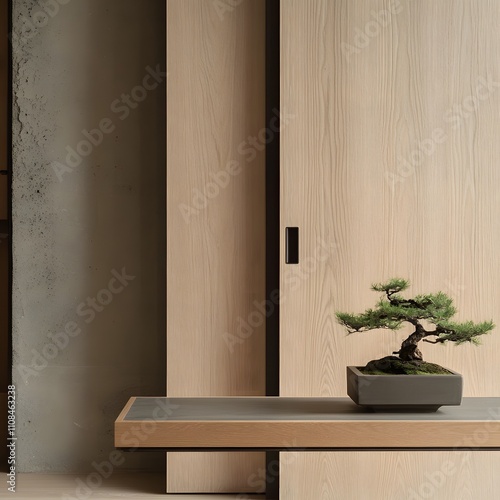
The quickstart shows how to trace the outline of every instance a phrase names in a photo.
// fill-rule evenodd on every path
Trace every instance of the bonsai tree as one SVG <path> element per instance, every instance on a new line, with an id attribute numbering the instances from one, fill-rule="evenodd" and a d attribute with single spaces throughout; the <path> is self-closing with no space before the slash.
<path id="1" fill-rule="evenodd" d="M 378 301 L 375 308 L 369 309 L 360 314 L 337 312 L 336 317 L 341 324 L 346 327 L 349 334 L 379 329 L 399 330 L 406 322 L 414 326 L 414 330 L 402 343 L 400 349 L 391 356 L 371 362 L 365 367 L 366 371 L 409 373 L 408 365 L 412 366 L 415 374 L 415 367 L 424 372 L 438 372 L 434 368 L 439 366 L 428 363 L 424 367 L 422 354 L 418 346 L 421 341 L 436 344 L 443 344 L 447 342 L 452 342 L 458 345 L 468 342 L 475 344 L 480 344 L 479 337 L 490 332 L 495 327 L 492 321 L 477 323 L 469 321 L 459 323 L 451 320 L 456 312 L 452 299 L 444 293 L 418 295 L 411 299 L 404 298 L 400 293 L 409 287 L 409 283 L 406 279 L 395 278 L 383 283 L 373 284 L 371 290 L 383 292 L 384 296 Z"/>

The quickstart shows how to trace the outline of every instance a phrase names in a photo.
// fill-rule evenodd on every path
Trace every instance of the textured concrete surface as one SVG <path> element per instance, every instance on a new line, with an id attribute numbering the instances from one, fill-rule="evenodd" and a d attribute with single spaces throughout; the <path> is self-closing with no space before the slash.
<path id="1" fill-rule="evenodd" d="M 93 470 L 96 464 L 108 459 L 113 447 L 113 422 L 129 396 L 164 394 L 164 252 L 165 76 L 160 76 L 165 64 L 165 0 L 151 0 L 14 0 L 13 39 L 14 56 L 13 275 L 13 376 L 17 389 L 18 472 L 76 472 Z M 161 454 L 127 454 L 119 469 L 163 469 Z"/>

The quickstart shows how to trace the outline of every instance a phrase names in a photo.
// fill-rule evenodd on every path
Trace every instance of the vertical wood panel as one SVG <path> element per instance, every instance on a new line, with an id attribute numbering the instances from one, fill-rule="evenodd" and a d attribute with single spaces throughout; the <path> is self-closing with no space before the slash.
<path id="1" fill-rule="evenodd" d="M 8 457 L 7 448 L 7 431 L 8 427 L 7 408 L 7 394 L 2 387 L 2 389 L 0 392 L 0 407 L 1 411 L 0 416 L 0 443 L 1 447 L 0 452 L 0 471 L 4 471 L 8 470 L 7 461 Z"/>
<path id="2" fill-rule="evenodd" d="M 0 392 L 7 392 L 7 387 L 9 383 L 11 370 L 9 360 L 9 243 L 7 238 L 1 238 L 0 241 Z M 7 234 L 8 228 L 6 222 L 0 222 L 0 234 Z"/>
<path id="3" fill-rule="evenodd" d="M 395 276 L 408 277 L 413 284 L 409 294 L 442 290 L 454 297 L 459 313 L 457 319 L 493 319 L 499 324 L 500 268 L 496 263 L 500 238 L 499 214 L 500 156 L 500 39 L 496 33 L 500 17 L 500 3 L 490 0 L 420 0 L 416 3 L 409 0 L 282 0 L 282 108 L 296 116 L 281 133 L 281 214 L 282 237 L 286 226 L 300 226 L 301 263 L 297 266 L 281 265 L 281 285 L 284 298 L 281 308 L 281 396 L 346 396 L 345 365 L 360 364 L 388 354 L 400 346 L 404 332 L 373 332 L 349 336 L 335 321 L 336 310 L 359 312 L 374 304 L 379 295 L 368 290 L 371 283 Z M 500 337 L 498 331 L 484 339 L 483 346 L 421 346 L 425 358 L 463 373 L 465 396 L 498 396 Z M 388 463 L 373 461 L 373 467 L 382 475 L 388 475 Z M 313 476 L 320 481 L 319 469 Z M 424 453 L 417 460 L 428 460 Z"/>
<path id="4" fill-rule="evenodd" d="M 252 149 L 247 141 L 249 137 L 256 137 L 265 124 L 265 5 L 263 0 L 245 0 L 234 5 L 208 0 L 167 0 L 167 389 L 168 396 L 265 395 L 265 320 L 255 304 L 263 301 L 265 294 L 265 160 L 262 142 Z M 167 455 L 167 492 L 244 492 L 258 489 L 249 479 L 264 466 L 264 454 L 234 453 L 172 453 Z M 249 322 L 257 325 L 248 332 L 245 326 L 252 314 L 262 319 Z"/>
<path id="5" fill-rule="evenodd" d="M 497 500 L 500 483 L 498 472 L 500 465 L 500 453 L 488 451 L 378 452 L 290 453 L 281 453 L 282 469 L 281 473 L 282 487 L 280 495 L 283 500 L 297 499 L 332 500 L 422 500 L 426 499 L 439 500 Z"/>

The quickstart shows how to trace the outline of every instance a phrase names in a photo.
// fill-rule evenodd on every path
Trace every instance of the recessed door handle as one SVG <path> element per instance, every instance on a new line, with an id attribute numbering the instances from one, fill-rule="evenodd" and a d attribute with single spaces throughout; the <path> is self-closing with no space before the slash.
<path id="1" fill-rule="evenodd" d="M 286 264 L 299 264 L 299 227 L 286 227 L 285 246 L 285 258 Z"/>

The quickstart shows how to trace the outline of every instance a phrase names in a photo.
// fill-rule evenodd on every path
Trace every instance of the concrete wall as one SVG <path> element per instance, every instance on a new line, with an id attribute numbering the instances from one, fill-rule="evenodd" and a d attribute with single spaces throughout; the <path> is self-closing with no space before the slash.
<path id="1" fill-rule="evenodd" d="M 165 0 L 43 0 L 14 0 L 14 98 L 13 251 L 14 255 L 13 318 L 14 381 L 18 392 L 18 471 L 92 471 L 93 465 L 107 459 L 113 449 L 113 421 L 130 395 L 163 395 L 165 375 L 164 276 L 165 77 L 156 72 L 165 68 Z M 161 454 L 127 454 L 122 468 L 163 468 Z"/>

